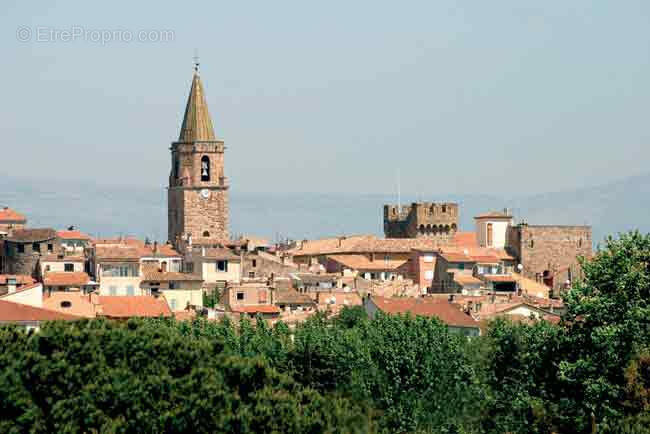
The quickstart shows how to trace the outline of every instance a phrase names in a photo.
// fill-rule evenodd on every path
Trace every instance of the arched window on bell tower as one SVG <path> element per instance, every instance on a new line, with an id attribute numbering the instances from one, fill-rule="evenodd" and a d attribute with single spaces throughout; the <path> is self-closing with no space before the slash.
<path id="1" fill-rule="evenodd" d="M 210 160 L 208 156 L 203 156 L 201 159 L 201 181 L 210 181 Z"/>

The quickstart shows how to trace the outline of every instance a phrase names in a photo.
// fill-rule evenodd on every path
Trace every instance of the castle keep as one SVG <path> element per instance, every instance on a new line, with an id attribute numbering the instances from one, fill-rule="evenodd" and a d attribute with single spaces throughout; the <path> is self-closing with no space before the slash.
<path id="1" fill-rule="evenodd" d="M 419 203 L 413 203 L 408 206 L 388 205 L 384 205 L 384 233 L 387 238 L 417 238 L 421 237 L 434 238 L 442 240 L 450 240 L 458 228 L 458 204 L 454 203 L 442 203 L 423 202 Z"/>
<path id="2" fill-rule="evenodd" d="M 216 138 L 204 94 L 203 87 L 197 68 L 195 70 L 178 141 L 171 144 L 171 170 L 169 178 L 168 199 L 168 240 L 178 247 L 181 239 L 198 238 L 225 240 L 229 238 L 228 222 L 229 218 L 228 192 L 229 186 L 224 173 L 224 141 Z"/>

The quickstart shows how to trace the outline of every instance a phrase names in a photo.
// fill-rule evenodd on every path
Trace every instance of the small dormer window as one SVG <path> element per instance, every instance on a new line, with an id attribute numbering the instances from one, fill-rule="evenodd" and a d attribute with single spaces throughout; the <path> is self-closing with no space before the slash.
<path id="1" fill-rule="evenodd" d="M 71 306 L 71 302 L 69 301 L 63 301 L 60 303 L 60 307 L 63 308 L 70 308 Z"/>
<path id="2" fill-rule="evenodd" d="M 447 211 L 447 207 L 446 205 L 442 205 L 442 213 L 446 213 Z"/>

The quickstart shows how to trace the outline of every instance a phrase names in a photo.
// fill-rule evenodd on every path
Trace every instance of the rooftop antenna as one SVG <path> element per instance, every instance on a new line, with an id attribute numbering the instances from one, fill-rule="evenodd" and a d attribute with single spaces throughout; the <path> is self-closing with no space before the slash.
<path id="1" fill-rule="evenodd" d="M 195 74 L 198 74 L 199 72 L 199 66 L 200 66 L 198 53 L 198 49 L 195 49 L 194 51 L 193 62 L 193 66 Z"/>

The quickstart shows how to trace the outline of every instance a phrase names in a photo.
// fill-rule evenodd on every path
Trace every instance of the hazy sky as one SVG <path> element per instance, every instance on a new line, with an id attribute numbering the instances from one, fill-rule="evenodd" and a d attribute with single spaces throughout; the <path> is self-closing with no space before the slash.
<path id="1" fill-rule="evenodd" d="M 650 3 L 646 1 L 459 1 L 385 2 L 377 1 L 275 2 L 215 1 L 202 3 L 125 1 L 3 1 L 0 8 L 2 70 L 0 84 L 1 170 L 9 174 L 76 179 L 118 184 L 165 185 L 170 168 L 169 143 L 177 138 L 191 79 L 192 57 L 198 49 L 204 84 L 217 135 L 226 140 L 226 172 L 235 191 L 394 192 L 398 167 L 403 191 L 430 196 L 446 193 L 520 193 L 565 190 L 648 171 L 650 155 Z M 171 41 L 157 42 L 141 31 L 154 31 Z M 113 40 L 97 41 L 99 31 L 111 31 Z M 73 40 L 65 40 L 64 31 L 75 32 Z"/>

